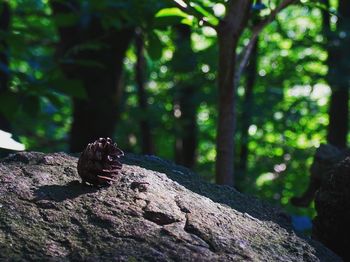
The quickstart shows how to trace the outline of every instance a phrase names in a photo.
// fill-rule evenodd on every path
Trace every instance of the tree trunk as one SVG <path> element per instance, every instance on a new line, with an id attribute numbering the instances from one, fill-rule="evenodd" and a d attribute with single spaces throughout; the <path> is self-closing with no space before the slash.
<path id="1" fill-rule="evenodd" d="M 233 31 L 221 29 L 218 33 L 219 51 L 219 69 L 218 73 L 219 89 L 219 113 L 218 117 L 217 140 L 216 176 L 216 182 L 219 184 L 225 184 L 233 186 L 234 180 L 233 175 L 234 145 L 235 117 L 236 89 L 233 85 L 234 75 L 236 64 L 235 65 L 236 57 L 236 48 L 238 39 L 233 39 Z"/>
<path id="2" fill-rule="evenodd" d="M 59 28 L 60 39 L 59 47 L 61 52 L 65 53 L 73 47 L 79 44 L 89 43 L 98 41 L 102 45 L 97 48 L 76 51 L 69 59 L 74 62 L 66 66 L 62 64 L 62 69 L 67 77 L 80 80 L 87 94 L 87 99 L 73 98 L 73 121 L 70 133 L 70 151 L 75 152 L 82 151 L 86 144 L 100 137 L 112 137 L 114 132 L 117 115 L 118 100 L 121 86 L 120 83 L 122 72 L 123 59 L 127 48 L 133 36 L 133 29 L 126 29 L 118 30 L 110 28 L 107 29 L 102 26 L 101 19 L 97 16 L 91 16 L 89 23 L 83 27 L 77 24 L 72 26 L 62 27 Z M 76 13 L 75 9 L 80 8 L 78 2 L 74 1 L 65 2 L 59 1 L 55 1 L 52 3 L 54 14 L 63 14 Z M 85 65 L 81 63 L 76 63 L 79 61 L 90 61 L 99 65 L 97 66 Z"/>
<path id="3" fill-rule="evenodd" d="M 330 16 L 327 11 L 323 11 L 323 23 L 325 35 L 327 40 L 328 58 L 327 63 L 329 69 L 327 79 L 332 91 L 329 104 L 329 120 L 327 140 L 329 144 L 331 144 L 340 148 L 346 148 L 349 120 L 349 110 L 348 106 L 349 94 L 349 79 L 348 75 L 350 69 L 348 59 L 350 55 L 349 47 L 350 43 L 349 37 L 350 31 L 350 5 L 349 1 L 340 0 L 338 9 L 339 15 L 336 32 L 332 32 L 330 26 Z M 328 0 L 325 5 L 329 6 Z M 344 37 L 341 36 L 345 33 Z"/>
<path id="4" fill-rule="evenodd" d="M 77 69 L 79 76 L 83 83 L 88 96 L 87 100 L 74 98 L 74 107 L 73 122 L 71 130 L 70 145 L 70 150 L 73 152 L 81 151 L 89 142 L 93 141 L 99 137 L 112 137 L 114 132 L 117 116 L 118 102 L 120 91 L 118 90 L 121 86 L 122 68 L 124 55 L 133 35 L 131 29 L 117 32 L 109 32 L 109 37 L 104 40 L 109 46 L 100 50 L 94 51 L 90 54 L 84 55 L 87 59 L 92 59 L 105 66 L 100 69 L 94 68 L 83 70 Z"/>
<path id="5" fill-rule="evenodd" d="M 251 55 L 250 61 L 247 67 L 246 72 L 246 85 L 243 104 L 243 109 L 241 119 L 241 139 L 240 144 L 241 142 L 239 153 L 238 173 L 242 176 L 246 174 L 247 168 L 247 162 L 249 150 L 248 147 L 248 141 L 249 137 L 248 132 L 252 117 L 253 95 L 253 90 L 255 85 L 257 74 L 257 70 L 258 62 L 257 64 L 258 56 L 258 39 L 254 42 L 254 46 Z"/>
<path id="6" fill-rule="evenodd" d="M 193 168 L 195 164 L 198 139 L 197 118 L 197 110 L 198 104 L 196 100 L 196 93 L 199 92 L 198 87 L 193 82 L 191 73 L 196 70 L 196 58 L 191 46 L 191 30 L 189 26 L 185 25 L 178 25 L 176 28 L 176 42 L 175 40 L 176 49 L 174 57 L 174 70 L 176 74 L 183 76 L 178 82 L 175 87 L 175 97 L 174 106 L 175 110 L 174 113 L 176 118 L 175 123 L 177 128 L 175 146 L 175 160 L 177 164 L 183 165 L 189 168 Z"/>
<path id="7" fill-rule="evenodd" d="M 218 83 L 219 93 L 219 111 L 217 133 L 217 142 L 216 149 L 217 153 L 216 164 L 216 182 L 219 184 L 234 185 L 234 163 L 234 138 L 235 126 L 236 88 L 237 88 L 234 84 L 234 78 L 236 66 L 236 53 L 237 45 L 243 29 L 247 23 L 249 10 L 251 6 L 251 1 L 229 1 L 225 19 L 221 21 L 217 30 L 218 37 L 219 53 Z"/>
<path id="8" fill-rule="evenodd" d="M 9 75 L 9 70 L 8 51 L 8 47 L 6 39 L 6 34 L 10 33 L 9 32 L 10 22 L 10 8 L 8 2 L 3 2 L 0 6 L 0 33 L 1 31 L 0 40 L 0 96 L 8 91 Z M 7 131 L 10 131 L 11 127 L 10 128 L 10 123 L 6 117 L 0 112 L 0 129 Z"/>
<path id="9" fill-rule="evenodd" d="M 177 150 L 176 155 L 180 163 L 185 166 L 189 168 L 193 168 L 196 162 L 196 153 L 198 141 L 197 113 L 197 105 L 195 100 L 193 99 L 196 95 L 196 91 L 195 86 L 188 83 L 187 85 L 183 86 L 183 90 L 179 91 L 181 92 L 179 103 L 181 110 L 181 116 L 179 120 L 180 121 L 181 131 L 180 137 L 177 138 L 176 143 L 178 145 L 180 145 L 180 150 Z"/>
<path id="10" fill-rule="evenodd" d="M 150 124 L 148 120 L 149 118 L 148 111 L 147 96 L 145 88 L 145 66 L 146 66 L 144 54 L 144 40 L 141 29 L 138 28 L 136 31 L 136 37 L 135 41 L 137 61 L 135 70 L 137 87 L 138 91 L 138 96 L 139 108 L 141 112 L 140 127 L 140 131 L 142 147 L 142 154 L 154 154 L 154 145 L 152 137 L 151 129 Z"/>
<path id="11" fill-rule="evenodd" d="M 349 121 L 348 120 L 349 115 L 348 108 L 349 93 L 348 89 L 342 88 L 337 89 L 333 87 L 331 96 L 330 100 L 329 111 L 329 121 L 327 141 L 330 144 L 342 149 L 346 148 L 347 143 L 348 125 Z"/>

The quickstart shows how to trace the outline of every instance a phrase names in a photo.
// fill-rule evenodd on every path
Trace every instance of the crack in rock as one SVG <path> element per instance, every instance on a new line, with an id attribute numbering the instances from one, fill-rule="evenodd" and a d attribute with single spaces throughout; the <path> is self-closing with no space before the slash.
<path id="1" fill-rule="evenodd" d="M 204 235 L 199 229 L 192 224 L 190 222 L 190 215 L 188 214 L 186 214 L 186 220 L 184 228 L 185 232 L 186 232 L 190 234 L 194 235 L 204 241 L 208 246 L 210 251 L 214 252 L 214 253 L 218 251 L 212 243 Z"/>
<path id="2" fill-rule="evenodd" d="M 191 212 L 184 204 L 180 199 L 179 196 L 176 196 L 175 198 L 175 202 L 178 207 L 180 210 L 180 211 L 184 213 L 184 214 L 191 213 Z"/>
<path id="3" fill-rule="evenodd" d="M 167 225 L 181 221 L 186 219 L 185 218 L 182 212 L 178 209 L 180 209 L 177 204 L 172 198 L 170 201 L 168 200 L 170 202 L 165 203 L 161 203 L 156 201 L 147 200 L 147 204 L 143 209 L 143 217 L 148 220 L 153 222 L 161 226 Z"/>
<path id="4" fill-rule="evenodd" d="M 161 226 L 171 224 L 179 221 L 178 219 L 170 214 L 167 214 L 160 211 L 148 210 L 147 207 L 144 210 L 143 217 L 148 220 L 153 222 Z"/>
<path id="5" fill-rule="evenodd" d="M 0 161 L 0 261 L 307 261 L 311 262 L 324 261 L 341 261 L 338 257 L 316 242 L 301 238 L 289 230 L 281 216 L 276 213 L 276 209 L 264 204 L 253 198 L 240 194 L 231 188 L 212 185 L 199 180 L 191 171 L 168 162 L 147 157 L 126 154 L 123 160 L 123 170 L 118 178 L 119 182 L 105 188 L 96 188 L 80 184 L 80 178 L 76 171 L 77 158 L 62 153 L 48 154 L 24 152 Z"/>

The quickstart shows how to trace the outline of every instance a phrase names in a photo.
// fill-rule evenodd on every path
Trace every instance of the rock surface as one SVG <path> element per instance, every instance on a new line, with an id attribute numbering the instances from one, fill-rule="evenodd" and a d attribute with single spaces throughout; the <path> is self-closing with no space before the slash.
<path id="1" fill-rule="evenodd" d="M 340 150 L 336 147 L 332 145 L 328 144 L 322 144 L 317 149 L 313 158 L 313 162 L 310 168 L 310 179 L 309 184 L 307 189 L 302 196 L 298 197 L 294 197 L 291 199 L 291 203 L 296 206 L 303 207 L 308 207 L 315 198 L 316 192 L 320 189 L 321 185 L 329 183 L 329 180 L 332 173 L 337 164 L 346 158 L 350 156 L 350 149 Z"/>
<path id="2" fill-rule="evenodd" d="M 319 240 L 330 248 L 344 259 L 344 261 L 350 261 L 350 182 L 350 157 L 346 157 L 332 168 L 316 194 L 315 205 L 317 211 L 317 215 L 313 222 L 314 226 L 313 229 L 313 236 Z"/>
<path id="3" fill-rule="evenodd" d="M 254 198 L 246 196 L 228 187 L 214 185 L 204 182 L 189 170 L 153 156 L 128 155 L 122 160 L 124 164 L 118 182 L 109 187 L 95 188 L 80 184 L 76 168 L 77 158 L 61 153 L 48 154 L 28 152 L 13 155 L 0 161 L 0 260 L 23 261 L 162 261 L 341 261 L 337 256 L 317 242 L 299 237 L 291 230 L 288 216 L 279 210 Z"/>

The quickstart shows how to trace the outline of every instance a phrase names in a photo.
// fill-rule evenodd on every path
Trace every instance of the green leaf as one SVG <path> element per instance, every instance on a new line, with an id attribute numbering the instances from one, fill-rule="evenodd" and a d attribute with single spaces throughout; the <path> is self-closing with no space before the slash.
<path id="1" fill-rule="evenodd" d="M 166 8 L 162 9 L 156 13 L 155 17 L 164 17 L 175 16 L 180 17 L 187 18 L 189 15 L 182 11 L 178 8 L 174 7 L 175 8 Z"/>
<path id="2" fill-rule="evenodd" d="M 31 116 L 37 116 L 40 111 L 40 104 L 39 97 L 34 95 L 30 95 L 23 97 L 23 103 L 22 101 L 23 110 L 25 113 Z"/>
<path id="3" fill-rule="evenodd" d="M 191 6 L 199 13 L 204 17 L 197 16 L 198 19 L 203 19 L 203 18 L 211 24 L 211 25 L 216 26 L 219 24 L 219 19 L 215 16 L 209 12 L 199 5 L 194 3 L 191 3 Z"/>
<path id="4" fill-rule="evenodd" d="M 152 31 L 149 35 L 148 40 L 148 44 L 147 51 L 152 60 L 158 60 L 161 58 L 163 49 L 163 45 L 159 37 L 156 33 Z"/>
<path id="5" fill-rule="evenodd" d="M 83 99 L 87 99 L 87 95 L 86 91 L 83 86 L 82 82 L 79 80 L 61 80 L 59 84 L 58 85 L 56 90 L 60 91 L 69 96 L 76 98 Z"/>
<path id="6" fill-rule="evenodd" d="M 101 69 L 106 69 L 106 67 L 101 63 L 94 61 L 96 60 L 82 59 L 64 59 L 60 61 L 62 62 L 60 63 L 64 64 L 68 64 L 66 65 L 72 64 L 78 66 L 90 68 Z"/>
<path id="7" fill-rule="evenodd" d="M 83 51 L 97 51 L 105 48 L 109 48 L 107 44 L 100 41 L 88 41 L 86 42 L 82 42 L 84 43 L 74 45 L 67 53 L 66 56 L 70 55 L 71 54 L 76 54 Z"/>
<path id="8" fill-rule="evenodd" d="M 185 24 L 191 26 L 193 25 L 193 17 L 189 17 L 185 18 L 180 16 L 166 16 L 162 17 L 156 17 L 154 20 L 153 27 L 157 29 L 164 30 L 169 26 L 173 26 L 179 24 Z"/>
<path id="9" fill-rule="evenodd" d="M 60 100 L 59 98 L 60 94 L 56 93 L 55 91 L 51 91 L 51 92 L 46 94 L 47 99 L 51 102 L 50 103 L 57 108 L 59 108 L 63 106 L 63 104 Z"/>
<path id="10" fill-rule="evenodd" d="M 184 24 L 189 26 L 193 26 L 194 23 L 192 22 L 194 21 L 193 18 L 194 17 L 190 17 L 188 18 L 184 18 L 181 20 L 181 24 Z"/>
<path id="11" fill-rule="evenodd" d="M 20 105 L 19 97 L 18 95 L 11 92 L 5 92 L 7 93 L 2 93 L 0 97 L 0 112 L 2 112 L 5 116 L 7 119 L 11 120 L 15 115 L 18 109 L 18 105 Z"/>
<path id="12" fill-rule="evenodd" d="M 176 25 L 181 23 L 181 21 L 185 18 L 178 16 L 168 16 L 166 17 L 156 17 L 154 20 L 153 27 L 159 29 L 166 29 L 167 26 L 171 26 Z"/>
<path id="13" fill-rule="evenodd" d="M 191 16 L 185 13 L 179 9 L 177 8 L 166 8 L 161 10 L 155 15 L 154 22 L 154 28 L 162 29 L 166 29 L 167 26 L 172 26 L 178 24 L 186 24 L 192 26 L 193 24 L 193 16 Z"/>
<path id="14" fill-rule="evenodd" d="M 77 24 L 79 17 L 75 14 L 57 14 L 53 16 L 53 19 L 55 23 L 58 27 L 66 27 L 71 26 Z"/>

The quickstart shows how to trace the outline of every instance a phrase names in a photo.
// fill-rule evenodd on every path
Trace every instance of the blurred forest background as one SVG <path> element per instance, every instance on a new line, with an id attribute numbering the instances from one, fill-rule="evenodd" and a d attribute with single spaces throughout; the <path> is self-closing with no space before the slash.
<path id="1" fill-rule="evenodd" d="M 350 2 L 345 0 L 296 1 L 276 0 L 263 1 L 197 0 L 185 1 L 155 0 L 2 0 L 0 8 L 0 129 L 10 132 L 30 150 L 49 152 L 57 151 L 80 152 L 88 142 L 102 136 L 111 136 L 124 151 L 142 154 L 154 154 L 191 168 L 209 181 L 233 185 L 242 192 L 255 195 L 281 205 L 291 214 L 312 217 L 314 212 L 313 206 L 301 209 L 293 207 L 289 202 L 292 196 L 300 195 L 307 187 L 310 167 L 315 149 L 322 143 L 330 143 L 340 148 L 345 148 L 348 134 L 348 93 L 350 70 Z M 219 157 L 215 167 L 217 152 Z"/>

